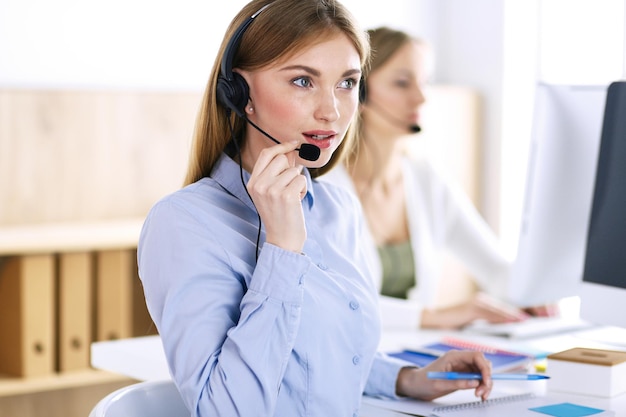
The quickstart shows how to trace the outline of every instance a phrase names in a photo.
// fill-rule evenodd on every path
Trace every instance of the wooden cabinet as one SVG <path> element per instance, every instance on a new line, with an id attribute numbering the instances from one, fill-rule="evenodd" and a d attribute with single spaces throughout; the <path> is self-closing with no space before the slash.
<path id="1" fill-rule="evenodd" d="M 118 388 L 129 385 L 138 381 L 123 376 L 96 370 L 85 370 L 81 371 L 71 371 L 45 376 L 18 378 L 0 377 L 0 417 L 87 417 L 90 411 L 101 398 Z"/>
<path id="2" fill-rule="evenodd" d="M 136 269 L 136 244 L 143 217 L 157 199 L 182 186 L 194 124 L 202 92 L 38 89 L 6 89 L 0 89 L 0 417 L 38 417 L 43 416 L 86 417 L 90 408 L 107 393 L 133 380 L 89 368 L 90 343 L 95 340 L 154 334 L 155 329 L 147 313 Z"/>
<path id="3" fill-rule="evenodd" d="M 37 417 L 41 416 L 86 417 L 90 408 L 107 393 L 133 380 L 91 369 L 89 355 L 91 341 L 154 334 L 155 329 L 147 313 L 136 269 L 136 244 L 143 217 L 156 200 L 181 186 L 187 162 L 193 128 L 202 92 L 35 89 L 0 89 L 0 417 Z"/>
<path id="4" fill-rule="evenodd" d="M 129 378 L 91 369 L 90 361 L 90 346 L 93 341 L 107 340 L 157 333 L 146 310 L 136 264 L 136 246 L 143 219 L 130 219 L 121 221 L 65 223 L 0 228 L 0 417 L 13 415 L 30 416 L 43 415 L 38 410 L 46 409 L 45 415 L 70 416 L 68 407 L 75 409 L 76 415 L 86 416 L 93 405 L 108 392 L 135 381 Z"/>

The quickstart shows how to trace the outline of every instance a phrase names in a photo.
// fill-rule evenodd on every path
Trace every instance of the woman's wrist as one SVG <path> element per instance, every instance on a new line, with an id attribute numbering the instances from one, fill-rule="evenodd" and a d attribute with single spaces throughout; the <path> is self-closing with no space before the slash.
<path id="1" fill-rule="evenodd" d="M 409 387 L 413 385 L 413 382 L 416 375 L 416 370 L 420 368 L 412 366 L 408 366 L 400 369 L 396 382 L 396 395 L 404 397 L 410 396 Z"/>

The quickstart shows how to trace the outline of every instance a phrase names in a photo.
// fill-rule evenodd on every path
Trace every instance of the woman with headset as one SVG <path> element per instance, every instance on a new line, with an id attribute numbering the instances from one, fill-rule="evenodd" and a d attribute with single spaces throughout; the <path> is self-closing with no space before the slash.
<path id="1" fill-rule="evenodd" d="M 529 316 L 526 312 L 504 302 L 510 262 L 503 254 L 495 236 L 465 194 L 443 178 L 426 159 L 409 157 L 406 153 L 406 141 L 414 139 L 409 136 L 420 131 L 419 122 L 420 108 L 425 103 L 424 86 L 429 75 L 429 48 L 424 42 L 402 31 L 381 27 L 369 31 L 372 54 L 370 69 L 360 91 L 361 122 L 358 145 L 345 163 L 323 177 L 324 181 L 343 185 L 360 199 L 369 227 L 369 237 L 361 242 L 371 253 L 373 273 L 381 295 L 383 328 L 411 330 L 419 328 L 460 328 L 478 319 L 496 323 L 522 320 Z M 482 292 L 462 303 L 442 308 L 434 307 L 442 271 L 442 256 L 447 251 L 457 257 L 471 272 Z"/>
<path id="2" fill-rule="evenodd" d="M 184 187 L 156 203 L 146 218 L 138 246 L 138 264 L 148 308 L 159 332 L 173 379 L 193 416 L 357 416 L 363 393 L 391 397 L 402 396 L 431 399 L 459 389 L 472 389 L 484 400 L 491 390 L 490 365 L 478 352 L 451 352 L 422 369 L 376 352 L 380 335 L 376 289 L 368 273 L 367 257 L 354 242 L 360 239 L 364 229 L 357 200 L 341 188 L 314 180 L 337 162 L 351 145 L 358 102 L 358 84 L 369 53 L 367 37 L 341 3 L 331 0 L 252 0 L 238 13 L 229 27 L 207 86 L 196 124 L 193 149 Z M 427 379 L 427 371 L 479 371 L 482 381 L 447 381 Z"/>

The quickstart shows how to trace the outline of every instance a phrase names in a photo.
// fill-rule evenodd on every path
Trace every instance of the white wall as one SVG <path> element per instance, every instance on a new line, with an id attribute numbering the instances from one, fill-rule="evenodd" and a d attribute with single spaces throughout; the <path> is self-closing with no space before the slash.
<path id="1" fill-rule="evenodd" d="M 110 0 L 1 0 L 0 5 L 0 87 L 101 88 L 180 89 L 203 89 L 222 37 L 231 18 L 248 0 L 221 1 L 218 8 L 213 1 L 197 0 Z M 404 28 L 411 27 L 417 3 L 404 0 L 387 0 L 385 8 L 379 8 L 374 0 L 348 0 L 344 2 L 365 25 L 389 24 Z"/>
<path id="2" fill-rule="evenodd" d="M 499 208 L 500 150 L 503 78 L 504 30 L 504 0 L 448 0 L 444 1 L 432 0 L 437 9 L 436 26 L 437 32 L 433 37 L 437 53 L 436 82 L 460 84 L 475 88 L 480 92 L 482 100 L 482 150 L 481 161 L 483 165 L 483 173 L 480 210 L 494 229 L 498 231 L 499 221 Z"/>

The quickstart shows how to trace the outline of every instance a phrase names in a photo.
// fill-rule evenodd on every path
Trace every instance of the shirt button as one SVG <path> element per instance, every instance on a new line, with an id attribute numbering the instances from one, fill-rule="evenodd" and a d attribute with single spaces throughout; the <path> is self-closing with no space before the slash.
<path id="1" fill-rule="evenodd" d="M 352 310 L 357 310 L 360 306 L 358 302 L 353 300 L 354 301 L 350 301 L 349 305 Z"/>
<path id="2" fill-rule="evenodd" d="M 352 360 L 352 361 L 354 365 L 358 365 L 360 362 L 360 357 L 357 355 L 355 355 Z"/>
<path id="3" fill-rule="evenodd" d="M 328 266 L 326 264 L 322 263 L 318 263 L 317 266 L 322 270 L 327 270 L 328 268 Z"/>

